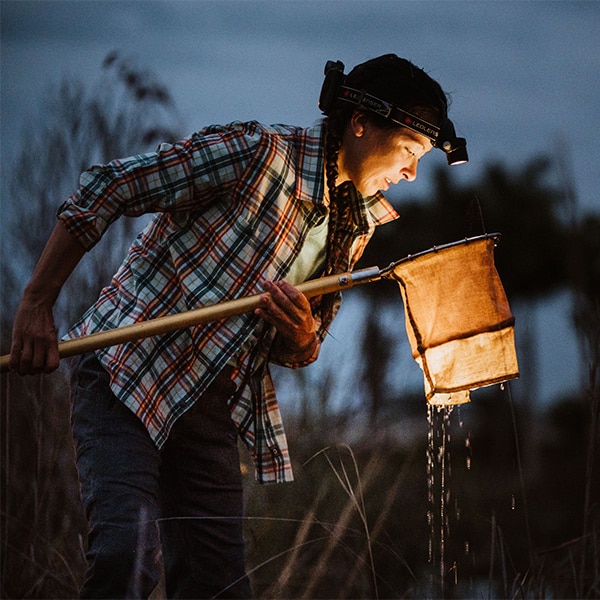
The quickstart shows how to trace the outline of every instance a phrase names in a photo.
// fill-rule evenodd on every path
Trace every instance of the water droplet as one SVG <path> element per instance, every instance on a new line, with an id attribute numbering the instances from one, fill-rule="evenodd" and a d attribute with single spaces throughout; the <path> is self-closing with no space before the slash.
<path id="1" fill-rule="evenodd" d="M 511 510 L 515 510 L 516 508 L 516 500 L 514 495 L 515 494 L 511 495 Z"/>
<path id="2" fill-rule="evenodd" d="M 468 432 L 466 437 L 465 440 L 465 446 L 467 454 L 466 457 L 466 466 L 467 470 L 471 470 L 472 453 L 472 449 L 471 440 L 470 438 L 471 432 Z"/>

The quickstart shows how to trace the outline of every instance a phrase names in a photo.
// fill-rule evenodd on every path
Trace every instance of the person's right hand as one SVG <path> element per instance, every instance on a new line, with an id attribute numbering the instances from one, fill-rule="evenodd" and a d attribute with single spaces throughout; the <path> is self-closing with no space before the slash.
<path id="1" fill-rule="evenodd" d="M 50 373 L 58 367 L 59 363 L 57 332 L 54 324 L 52 307 L 45 304 L 38 304 L 24 297 L 19 306 L 14 320 L 12 337 L 11 354 L 9 365 L 10 370 L 23 375 L 41 373 Z"/>

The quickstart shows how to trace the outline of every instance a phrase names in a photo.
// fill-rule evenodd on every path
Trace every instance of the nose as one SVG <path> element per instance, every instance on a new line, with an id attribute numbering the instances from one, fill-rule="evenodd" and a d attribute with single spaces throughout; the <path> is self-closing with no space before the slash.
<path id="1" fill-rule="evenodd" d="M 401 171 L 401 174 L 404 179 L 410 182 L 415 181 L 417 174 L 418 160 L 414 159 L 410 164 L 404 166 Z"/>

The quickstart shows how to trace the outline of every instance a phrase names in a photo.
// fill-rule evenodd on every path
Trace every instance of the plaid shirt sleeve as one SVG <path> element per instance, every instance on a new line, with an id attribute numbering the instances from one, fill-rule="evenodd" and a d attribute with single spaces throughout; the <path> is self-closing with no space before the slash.
<path id="1" fill-rule="evenodd" d="M 156 212 L 171 212 L 201 209 L 215 199 L 216 194 L 224 196 L 238 181 L 260 140 L 260 134 L 252 128 L 240 135 L 243 123 L 235 123 L 228 126 L 214 126 L 208 127 L 175 144 L 162 144 L 153 152 L 115 160 L 105 165 L 95 165 L 81 175 L 78 190 L 68 198 L 58 210 L 58 216 L 72 235 L 88 250 L 99 241 L 109 225 L 122 215 L 133 217 Z"/>

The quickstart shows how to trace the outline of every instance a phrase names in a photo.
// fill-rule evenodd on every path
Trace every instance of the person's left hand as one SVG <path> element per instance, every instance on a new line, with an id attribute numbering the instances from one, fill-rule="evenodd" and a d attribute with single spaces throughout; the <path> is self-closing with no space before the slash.
<path id="1" fill-rule="evenodd" d="M 266 280 L 262 283 L 266 293 L 260 297 L 260 306 L 253 312 L 275 327 L 279 335 L 286 339 L 289 350 L 304 350 L 312 345 L 313 349 L 316 342 L 315 321 L 313 317 L 310 304 L 305 295 L 292 285 L 284 281 L 275 282 Z"/>

